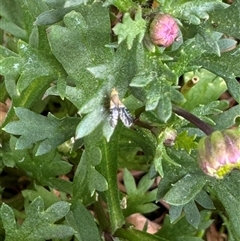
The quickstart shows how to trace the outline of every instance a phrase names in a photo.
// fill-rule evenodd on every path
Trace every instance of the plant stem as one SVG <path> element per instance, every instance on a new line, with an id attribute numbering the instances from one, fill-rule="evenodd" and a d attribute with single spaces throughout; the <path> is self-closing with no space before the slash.
<path id="1" fill-rule="evenodd" d="M 173 105 L 172 104 L 173 112 L 183 117 L 190 122 L 196 126 L 204 132 L 205 134 L 210 135 L 214 130 L 214 129 L 203 121 L 201 120 L 196 116 L 181 108 L 177 106 Z"/>

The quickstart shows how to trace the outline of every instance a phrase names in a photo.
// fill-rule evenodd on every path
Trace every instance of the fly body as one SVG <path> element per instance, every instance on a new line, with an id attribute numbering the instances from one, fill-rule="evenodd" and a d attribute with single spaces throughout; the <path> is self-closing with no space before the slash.
<path id="1" fill-rule="evenodd" d="M 132 125 L 133 121 L 131 115 L 123 103 L 120 101 L 118 93 L 115 88 L 114 88 L 111 93 L 110 100 L 110 124 L 112 128 L 115 128 L 117 124 L 118 120 L 119 117 L 123 123 L 126 127 L 130 127 Z"/>

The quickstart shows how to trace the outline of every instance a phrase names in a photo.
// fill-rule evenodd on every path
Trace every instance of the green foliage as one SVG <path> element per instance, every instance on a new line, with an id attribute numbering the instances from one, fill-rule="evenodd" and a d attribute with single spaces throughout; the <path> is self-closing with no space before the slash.
<path id="1" fill-rule="evenodd" d="M 201 20 L 204 19 L 208 19 L 209 17 L 209 12 L 216 10 L 214 9 L 224 8 L 228 6 L 220 1 L 213 1 L 201 0 L 195 1 L 191 0 L 189 1 L 177 1 L 177 2 L 173 0 L 168 1 L 164 0 L 162 1 L 164 11 L 165 11 L 172 14 L 172 15 L 190 23 L 190 24 L 197 25 L 201 24 Z"/>
<path id="2" fill-rule="evenodd" d="M 239 219 L 236 218 L 236 213 L 239 213 L 240 209 L 240 203 L 239 199 L 240 191 L 237 181 L 238 179 L 238 175 L 239 174 L 234 171 L 228 176 L 224 182 L 223 181 L 219 181 L 213 180 L 215 181 L 211 183 L 211 187 L 215 189 L 215 194 L 219 199 L 224 207 L 226 209 L 229 216 L 229 219 L 225 219 L 227 227 L 228 227 L 231 234 L 230 237 L 234 240 L 238 237 L 240 236 L 240 232 L 239 228 L 238 228 L 240 224 Z"/>
<path id="3" fill-rule="evenodd" d="M 126 39 L 127 45 L 129 49 L 131 49 L 133 44 L 133 40 L 139 35 L 139 42 L 141 42 L 144 36 L 146 28 L 146 23 L 144 19 L 142 19 L 142 16 L 141 9 L 139 8 L 135 16 L 135 18 L 136 19 L 132 20 L 129 13 L 125 13 L 123 17 L 122 23 L 118 23 L 113 29 L 114 32 L 117 36 L 118 34 L 118 44 L 119 44 L 124 40 Z"/>
<path id="4" fill-rule="evenodd" d="M 134 179 L 130 172 L 126 169 L 124 171 L 124 175 L 123 179 L 126 189 L 127 196 L 126 197 L 126 209 L 124 209 L 124 216 L 126 217 L 134 213 L 149 213 L 157 209 L 157 205 L 151 203 L 155 200 L 156 196 L 157 189 L 151 190 L 153 191 L 148 192 L 148 190 L 152 185 L 154 181 L 154 180 L 149 179 L 148 175 L 143 176 L 137 186 L 137 187 Z"/>
<path id="5" fill-rule="evenodd" d="M 219 0 L 155 1 L 109 0 L 105 1 L 47 0 L 16 0 L 8 1 L 0 0 L 0 75 L 0 127 L 0 193 L 1 197 L 0 240 L 9 240 L 96 241 L 112 239 L 116 240 L 177 241 L 204 240 L 209 226 L 214 221 L 221 225 L 220 232 L 227 234 L 230 241 L 240 240 L 239 224 L 240 202 L 239 170 L 234 170 L 220 181 L 206 175 L 199 169 L 197 148 L 199 139 L 215 130 L 222 131 L 228 128 L 239 128 L 240 106 L 240 65 L 239 36 L 240 0 L 235 0 L 231 5 Z M 173 15 L 180 28 L 179 36 L 172 45 L 166 48 L 152 45 L 149 35 L 149 25 L 158 12 Z M 126 107 L 133 119 L 133 125 L 127 129 L 120 120 L 115 128 L 111 127 L 109 121 L 115 110 L 120 119 L 124 117 Z M 144 227 L 139 231 L 124 219 L 132 214 L 142 213 L 147 217 Z M 160 229 L 151 234 L 147 232 L 148 223 L 158 212 L 162 212 Z M 110 95 L 113 88 L 117 89 L 119 97 Z M 135 171 L 140 172 L 141 180 L 136 180 Z M 226 92 L 232 97 L 224 100 Z M 118 178 L 123 172 L 123 182 Z M 123 184 L 126 189 L 118 189 Z"/>
<path id="6" fill-rule="evenodd" d="M 15 137 L 11 137 L 10 141 L 9 146 L 4 146 L 3 151 L 2 160 L 5 165 L 9 167 L 13 167 L 15 166 L 20 169 L 27 173 L 30 178 L 33 178 L 43 185 L 48 185 L 52 187 L 59 188 L 57 189 L 68 193 L 72 193 L 72 183 L 63 180 L 55 177 L 57 176 L 67 174 L 71 169 L 72 165 L 69 163 L 61 160 L 61 156 L 58 152 L 54 151 L 48 152 L 47 154 L 36 156 L 36 151 L 37 147 L 31 151 L 24 150 L 20 150 L 16 151 L 15 148 L 17 140 Z"/>
<path id="7" fill-rule="evenodd" d="M 240 37 L 239 32 L 240 34 L 240 27 L 237 23 L 234 28 L 232 28 L 232 24 L 238 17 L 239 19 L 239 12 L 240 2 L 238 1 L 234 1 L 232 5 L 227 7 L 226 9 L 224 8 L 219 9 L 219 8 L 214 9 L 214 11 L 210 12 L 210 17 L 212 21 L 213 27 L 219 32 L 232 35 L 234 37 L 238 38 Z"/>
<path id="8" fill-rule="evenodd" d="M 198 79 L 197 80 L 197 83 L 191 88 L 184 91 L 184 96 L 186 100 L 186 102 L 181 106 L 186 109 L 191 110 L 195 107 L 201 105 L 205 105 L 209 104 L 213 101 L 217 100 L 221 95 L 227 89 L 226 84 L 223 79 L 218 77 L 210 72 L 205 70 L 201 70 L 200 72 L 196 71 L 196 72 L 187 73 L 184 75 L 185 81 L 185 82 L 189 81 L 194 78 Z"/>
<path id="9" fill-rule="evenodd" d="M 51 114 L 47 117 L 40 115 L 20 107 L 15 109 L 16 114 L 20 121 L 11 122 L 6 126 L 2 129 L 14 135 L 19 135 L 15 148 L 18 150 L 25 149 L 31 147 L 35 143 L 42 141 L 37 149 L 36 156 L 45 154 L 54 149 L 59 145 L 70 138 L 74 135 L 74 127 L 78 122 L 78 118 L 71 118 L 67 117 L 61 120 L 57 119 Z M 37 130 L 37 132 L 35 131 L 33 135 L 32 130 Z M 28 121 L 31 120 L 31 123 Z"/>
<path id="10" fill-rule="evenodd" d="M 202 188 L 205 184 L 206 180 L 204 176 L 194 175 L 196 176 L 190 175 L 186 175 L 176 183 L 174 185 L 172 189 L 164 195 L 164 200 L 173 205 L 183 205 L 189 203 L 189 202 Z M 190 185 L 188 180 L 192 180 L 191 181 Z M 180 190 L 177 193 L 176 190 Z"/>
<path id="11" fill-rule="evenodd" d="M 207 221 L 205 220 L 208 219 L 209 213 L 205 212 L 201 212 L 201 227 L 198 229 L 196 229 L 188 223 L 185 219 L 181 217 L 178 222 L 174 223 L 170 222 L 170 217 L 169 219 L 168 215 L 164 221 L 162 229 L 158 232 L 159 235 L 167 240 L 172 241 L 184 241 L 182 240 L 191 241 L 200 241 L 204 240 L 196 235 L 196 234 L 201 231 L 201 228 L 203 230 L 208 227 L 211 223 L 211 220 Z"/>
<path id="12" fill-rule="evenodd" d="M 100 241 L 101 239 L 98 229 L 93 217 L 80 201 L 75 201 L 71 207 L 71 211 L 67 214 L 66 219 L 67 222 L 70 227 L 74 228 L 75 232 L 75 236 L 77 240 L 93 240 Z"/>
<path id="13" fill-rule="evenodd" d="M 107 190 L 107 183 L 103 176 L 95 169 L 95 165 L 99 164 L 101 160 L 100 154 L 102 153 L 100 151 L 97 147 L 94 152 L 93 148 L 90 154 L 93 155 L 89 157 L 87 154 L 83 153 L 79 164 L 74 177 L 73 186 L 73 195 L 75 199 L 80 199 L 82 202 L 87 203 L 91 203 L 92 200 L 90 198 L 91 194 L 93 194 L 96 190 L 102 192 L 106 190 Z M 94 164 L 93 159 L 93 158 L 98 160 Z"/>
<path id="14" fill-rule="evenodd" d="M 176 148 L 179 149 L 185 150 L 189 153 L 191 153 L 191 150 L 193 150 L 197 147 L 197 143 L 194 141 L 195 137 L 196 136 L 189 136 L 187 131 L 183 131 L 185 132 L 179 133 L 179 134 L 176 141 Z"/>
<path id="15" fill-rule="evenodd" d="M 42 199 L 38 197 L 27 207 L 26 212 L 26 217 L 23 223 L 20 228 L 18 228 L 15 219 L 13 210 L 7 205 L 3 204 L 1 208 L 1 217 L 6 234 L 5 240 L 9 240 L 14 241 L 14 240 L 35 241 L 42 241 L 46 240 L 50 238 L 66 238 L 71 237 L 74 233 L 74 229 L 66 225 L 58 225 L 53 223 L 64 217 L 69 211 L 70 207 L 68 203 L 61 201 L 54 204 L 48 208 L 49 209 L 44 210 L 44 203 Z"/>

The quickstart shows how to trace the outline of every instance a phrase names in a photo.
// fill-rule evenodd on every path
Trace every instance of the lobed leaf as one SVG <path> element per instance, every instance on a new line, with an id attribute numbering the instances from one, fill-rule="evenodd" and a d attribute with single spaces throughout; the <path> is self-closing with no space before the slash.
<path id="1" fill-rule="evenodd" d="M 89 212 L 79 200 L 76 200 L 71 207 L 71 211 L 67 214 L 66 218 L 68 225 L 74 229 L 75 231 L 75 235 L 78 239 L 79 240 L 89 240 L 100 241 L 102 240 L 99 233 L 96 223 L 95 223 L 93 215 Z"/>
<path id="2" fill-rule="evenodd" d="M 125 216 L 126 217 L 134 213 L 149 213 L 157 209 L 157 205 L 151 203 L 155 200 L 156 194 L 157 189 L 150 191 L 149 190 L 155 179 L 150 179 L 148 175 L 146 175 L 142 177 L 137 187 L 131 173 L 126 169 L 125 168 L 124 173 L 123 180 L 125 185 L 127 194 L 126 199 L 126 207 L 123 211 Z"/>
<path id="3" fill-rule="evenodd" d="M 54 204 L 44 211 L 44 204 L 42 198 L 38 197 L 30 204 L 26 212 L 26 218 L 23 223 L 19 228 L 14 228 L 9 226 L 8 224 L 10 221 L 13 225 L 15 222 L 12 209 L 6 205 L 3 205 L 1 209 L 2 214 L 1 214 L 4 227 L 6 231 L 6 241 L 16 241 L 14 240 L 23 241 L 42 241 L 53 238 L 69 238 L 74 234 L 74 230 L 70 227 L 60 224 L 53 224 L 57 221 L 64 217 L 69 212 L 70 208 L 68 203 L 61 201 Z M 8 213 L 10 215 L 5 215 Z"/>
<path id="4" fill-rule="evenodd" d="M 113 29 L 114 32 L 117 36 L 118 34 L 118 44 L 119 44 L 124 40 L 126 39 L 128 49 L 131 49 L 132 48 L 134 39 L 138 36 L 139 36 L 139 40 L 138 38 L 139 43 L 141 42 L 144 36 L 146 29 L 146 23 L 142 16 L 141 8 L 138 8 L 138 9 L 136 13 L 135 18 L 133 21 L 129 13 L 125 13 L 123 17 L 122 23 L 118 23 Z"/>
<path id="5" fill-rule="evenodd" d="M 71 194 L 72 187 L 70 182 L 57 178 L 55 177 L 66 174 L 71 171 L 72 165 L 65 161 L 62 161 L 60 154 L 53 151 L 43 155 L 39 156 L 34 155 L 36 150 L 33 150 L 33 153 L 29 152 L 26 150 L 15 150 L 15 147 L 17 139 L 15 137 L 11 137 L 10 142 L 10 146 L 4 148 L 3 163 L 9 164 L 16 167 L 25 172 L 32 178 L 36 180 L 43 185 L 48 185 L 52 187 L 56 188 L 61 191 L 64 191 Z"/>
<path id="6" fill-rule="evenodd" d="M 39 146 L 36 155 L 42 155 L 52 150 L 65 141 L 71 138 L 74 134 L 75 127 L 78 121 L 78 118 L 71 118 L 67 117 L 61 120 L 54 117 L 53 115 L 49 114 L 48 117 L 43 116 L 21 107 L 17 107 L 19 108 L 15 108 L 16 115 L 19 117 L 19 121 L 12 122 L 3 128 L 3 130 L 14 135 L 20 135 L 17 141 L 16 145 L 16 149 L 20 150 L 28 148 L 40 141 L 42 141 Z"/>
<path id="7" fill-rule="evenodd" d="M 236 0 L 238 1 L 235 1 L 230 5 L 226 8 L 220 8 L 222 9 L 217 8 L 210 12 L 209 25 L 211 24 L 211 27 L 215 30 L 234 37 L 236 38 L 240 38 L 240 28 L 239 24 L 235 24 L 233 28 L 233 23 L 238 23 L 238 21 L 240 17 L 240 1 Z"/>

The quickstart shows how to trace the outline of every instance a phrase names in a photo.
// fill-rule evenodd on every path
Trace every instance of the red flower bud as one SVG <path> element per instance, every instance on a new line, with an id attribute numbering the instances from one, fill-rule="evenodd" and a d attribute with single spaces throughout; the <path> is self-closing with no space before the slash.
<path id="1" fill-rule="evenodd" d="M 152 43 L 166 47 L 170 46 L 175 40 L 177 37 L 179 33 L 179 28 L 174 18 L 167 14 L 160 14 L 156 15 L 152 22 L 150 26 L 150 36 Z"/>
<path id="2" fill-rule="evenodd" d="M 199 154 L 199 164 L 202 170 L 208 175 L 218 178 L 222 178 L 234 168 L 240 168 L 240 130 L 226 130 L 222 132 L 218 131 L 213 132 L 210 136 L 204 137 L 200 140 L 198 148 Z"/>

